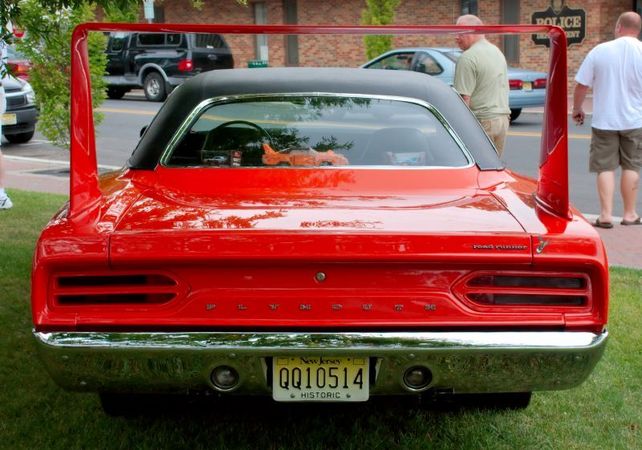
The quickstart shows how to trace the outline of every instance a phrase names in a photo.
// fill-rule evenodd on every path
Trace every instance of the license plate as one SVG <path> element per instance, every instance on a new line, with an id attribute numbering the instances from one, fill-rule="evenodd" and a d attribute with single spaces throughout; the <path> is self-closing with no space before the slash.
<path id="1" fill-rule="evenodd" d="M 7 113 L 3 113 L 1 117 L 1 121 L 2 125 L 13 125 L 17 124 L 17 118 L 16 114 Z"/>
<path id="2" fill-rule="evenodd" d="M 369 397 L 369 358 L 310 356 L 312 357 L 273 357 L 273 399 L 282 402 L 299 402 L 303 401 L 332 402 L 356 402 L 367 401 Z"/>
<path id="3" fill-rule="evenodd" d="M 532 89 L 532 83 L 530 82 L 523 82 L 522 89 L 525 91 L 531 91 Z"/>

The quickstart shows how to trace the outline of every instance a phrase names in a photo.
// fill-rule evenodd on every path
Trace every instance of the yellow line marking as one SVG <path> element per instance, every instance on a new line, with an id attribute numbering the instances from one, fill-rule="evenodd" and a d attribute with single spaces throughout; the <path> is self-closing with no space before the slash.
<path id="1" fill-rule="evenodd" d="M 541 132 L 526 132 L 514 131 L 510 131 L 507 133 L 509 136 L 522 137 L 541 137 Z M 590 140 L 592 135 L 588 134 L 575 134 L 571 133 L 567 135 L 569 139 L 583 139 Z"/>
<path id="2" fill-rule="evenodd" d="M 102 107 L 97 110 L 101 112 L 114 113 L 120 113 L 138 115 L 143 115 L 152 116 L 156 115 L 156 111 L 131 110 L 114 108 L 106 108 Z"/>

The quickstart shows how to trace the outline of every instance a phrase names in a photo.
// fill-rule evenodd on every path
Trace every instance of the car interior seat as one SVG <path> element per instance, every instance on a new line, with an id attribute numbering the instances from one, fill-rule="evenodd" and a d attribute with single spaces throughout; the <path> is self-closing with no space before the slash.
<path id="1" fill-rule="evenodd" d="M 378 130 L 371 135 L 364 155 L 362 159 L 365 165 L 399 165 L 418 166 L 431 165 L 433 159 L 430 150 L 429 137 L 416 128 L 402 127 L 392 127 Z"/>

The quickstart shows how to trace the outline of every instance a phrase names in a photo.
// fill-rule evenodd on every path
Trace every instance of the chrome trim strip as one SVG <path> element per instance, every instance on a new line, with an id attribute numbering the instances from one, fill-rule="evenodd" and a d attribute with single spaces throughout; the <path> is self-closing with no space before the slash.
<path id="1" fill-rule="evenodd" d="M 410 169 L 421 170 L 448 169 L 466 169 L 472 167 L 475 163 L 474 158 L 463 141 L 445 118 L 431 103 L 413 98 L 397 96 L 318 92 L 299 92 L 297 93 L 261 93 L 214 97 L 203 101 L 196 106 L 179 127 L 162 154 L 160 160 L 160 164 L 165 167 L 182 168 L 182 166 L 170 166 L 168 162 L 175 147 L 183 136 L 187 133 L 194 122 L 206 108 L 216 104 L 221 104 L 258 99 L 306 96 L 344 97 L 365 98 L 412 103 L 428 109 L 444 127 L 462 151 L 467 160 L 467 165 L 454 167 L 446 166 L 431 166 L 415 167 L 397 166 L 393 167 L 387 166 L 348 166 L 352 169 L 381 169 L 406 170 Z M 330 166 L 323 169 L 339 169 L 344 168 Z M 300 169 L 319 169 L 316 167 L 301 167 Z M 189 166 L 194 167 L 212 167 L 210 166 Z"/>
<path id="2" fill-rule="evenodd" d="M 407 394 L 412 392 L 403 384 L 403 374 L 410 366 L 423 365 L 433 373 L 433 382 L 425 388 L 451 389 L 457 392 L 516 392 L 565 389 L 579 385 L 590 373 L 604 351 L 608 334 L 583 332 L 358 332 L 320 333 L 284 332 L 174 332 L 165 333 L 135 332 L 34 332 L 40 356 L 52 377 L 63 387 L 73 390 L 126 392 L 179 392 L 214 389 L 209 376 L 217 365 L 230 365 L 238 371 L 241 378 L 237 393 L 269 396 L 271 390 L 267 381 L 266 363 L 274 356 L 344 355 L 377 358 L 380 362 L 375 383 L 371 387 L 371 394 Z"/>

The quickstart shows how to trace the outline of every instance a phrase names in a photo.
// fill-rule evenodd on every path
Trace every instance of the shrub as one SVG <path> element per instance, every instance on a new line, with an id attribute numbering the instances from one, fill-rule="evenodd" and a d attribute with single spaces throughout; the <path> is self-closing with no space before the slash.
<path id="1" fill-rule="evenodd" d="M 367 7 L 362 11 L 362 24 L 367 25 L 391 25 L 394 21 L 395 11 L 401 0 L 366 0 Z M 392 47 L 392 35 L 369 35 L 364 37 L 364 41 L 366 49 L 366 55 L 367 59 L 371 59 L 391 49 Z"/>

